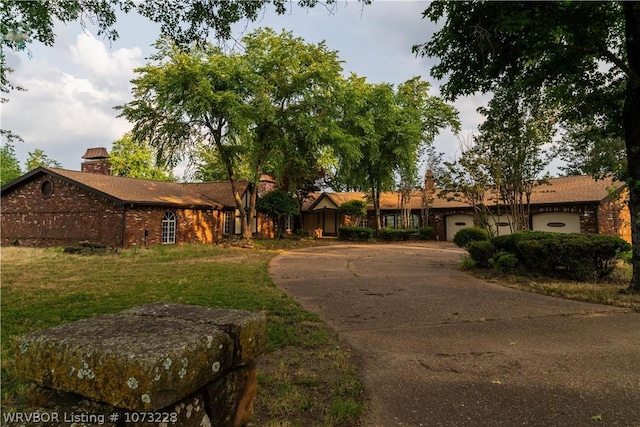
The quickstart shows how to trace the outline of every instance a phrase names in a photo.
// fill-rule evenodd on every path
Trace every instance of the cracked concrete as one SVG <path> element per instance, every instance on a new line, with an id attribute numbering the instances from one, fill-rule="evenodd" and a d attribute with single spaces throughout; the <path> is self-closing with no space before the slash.
<path id="1" fill-rule="evenodd" d="M 311 248 L 286 253 L 272 260 L 270 272 L 278 286 L 328 322 L 354 349 L 360 357 L 362 377 L 367 391 L 368 411 L 364 421 L 365 426 L 584 426 L 600 424 L 610 426 L 640 427 L 640 313 L 603 305 L 583 303 L 518 291 L 477 279 L 459 271 L 457 265 L 463 252 L 449 242 L 366 245 L 345 244 Z"/>

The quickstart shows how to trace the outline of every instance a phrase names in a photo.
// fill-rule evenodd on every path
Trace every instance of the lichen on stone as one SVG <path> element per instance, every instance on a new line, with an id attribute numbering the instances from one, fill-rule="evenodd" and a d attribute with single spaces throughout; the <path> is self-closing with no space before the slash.
<path id="1" fill-rule="evenodd" d="M 214 372 L 218 372 L 220 369 L 220 363 L 221 362 L 217 361 L 212 364 L 212 371 Z"/>
<path id="2" fill-rule="evenodd" d="M 148 404 L 151 402 L 151 399 L 149 395 L 147 394 L 143 394 L 141 397 L 142 402 Z"/>
<path id="3" fill-rule="evenodd" d="M 163 366 L 167 371 L 171 368 L 172 364 L 172 360 L 170 358 L 166 358 L 163 362 Z"/>
<path id="4" fill-rule="evenodd" d="M 128 387 L 132 389 L 136 389 L 138 386 L 138 382 L 134 377 L 130 377 L 127 382 Z"/>

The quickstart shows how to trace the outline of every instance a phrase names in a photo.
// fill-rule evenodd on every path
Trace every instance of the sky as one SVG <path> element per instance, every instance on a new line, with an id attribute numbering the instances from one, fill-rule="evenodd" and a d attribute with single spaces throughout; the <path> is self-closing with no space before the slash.
<path id="1" fill-rule="evenodd" d="M 82 156 L 87 148 L 106 147 L 109 151 L 112 143 L 132 128 L 132 124 L 121 118 L 113 107 L 132 100 L 130 80 L 135 77 L 134 69 L 147 63 L 147 58 L 156 51 L 152 46 L 159 34 L 158 26 L 139 16 L 121 14 L 115 27 L 120 36 L 114 43 L 96 35 L 97 29 L 87 22 L 84 30 L 80 23 L 56 24 L 56 41 L 53 48 L 34 43 L 27 52 L 6 52 L 8 65 L 16 70 L 9 76 L 11 83 L 28 89 L 9 93 L 9 102 L 1 106 L 2 127 L 20 135 L 25 141 L 13 143 L 22 168 L 29 152 L 40 149 L 67 169 L 79 170 Z M 234 35 L 240 41 L 242 34 L 254 28 L 268 26 L 277 31 L 286 30 L 310 43 L 325 41 L 327 48 L 338 52 L 346 76 L 353 72 L 373 83 L 385 82 L 396 85 L 416 76 L 432 83 L 432 95 L 438 95 L 440 83 L 429 76 L 430 68 L 436 59 L 417 57 L 411 50 L 413 45 L 427 41 L 436 29 L 436 24 L 422 18 L 422 12 L 429 6 L 427 1 L 374 0 L 373 4 L 364 7 L 358 1 L 340 1 L 330 9 L 320 5 L 310 9 L 303 9 L 293 5 L 285 15 L 278 15 L 268 8 L 257 22 L 236 24 Z M 461 140 L 469 139 L 483 119 L 475 110 L 486 103 L 489 97 L 479 95 L 460 99 L 453 103 L 460 115 L 462 130 L 459 136 L 444 130 L 435 140 L 436 147 L 448 160 L 456 157 Z M 175 171 L 179 177 L 185 169 L 182 164 Z"/>

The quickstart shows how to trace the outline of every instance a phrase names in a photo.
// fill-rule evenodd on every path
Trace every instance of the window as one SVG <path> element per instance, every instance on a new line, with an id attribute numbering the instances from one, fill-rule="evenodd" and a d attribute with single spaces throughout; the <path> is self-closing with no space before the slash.
<path id="1" fill-rule="evenodd" d="M 40 188 L 41 192 L 44 197 L 49 197 L 52 195 L 53 191 L 53 184 L 50 180 L 46 180 L 41 184 Z"/>
<path id="2" fill-rule="evenodd" d="M 395 228 L 395 223 L 396 225 L 395 219 L 395 215 L 386 215 L 384 216 L 383 227 L 386 228 Z"/>
<path id="3" fill-rule="evenodd" d="M 361 218 L 360 218 L 358 226 L 361 227 L 365 227 L 363 228 L 369 227 L 369 220 L 366 216 Z"/>
<path id="4" fill-rule="evenodd" d="M 223 229 L 223 235 L 230 235 L 231 233 L 232 216 L 232 212 L 226 211 L 224 212 L 223 213 L 223 225 L 222 223 Z"/>
<path id="5" fill-rule="evenodd" d="M 175 213 L 171 211 L 168 211 L 164 213 L 162 220 L 162 244 L 174 244 L 176 241 L 176 217 Z"/>
<path id="6" fill-rule="evenodd" d="M 409 222 L 408 227 L 409 225 L 409 229 L 419 229 L 420 221 L 420 219 L 418 215 L 412 214 L 411 216 L 410 214 Z"/>
<path id="7" fill-rule="evenodd" d="M 293 217 L 290 215 L 288 215 L 285 219 L 285 230 L 288 231 L 292 231 L 293 229 Z"/>

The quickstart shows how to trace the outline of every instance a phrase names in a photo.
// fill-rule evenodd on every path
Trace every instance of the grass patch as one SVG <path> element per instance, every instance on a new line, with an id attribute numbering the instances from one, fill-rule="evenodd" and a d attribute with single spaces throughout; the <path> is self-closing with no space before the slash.
<path id="1" fill-rule="evenodd" d="M 267 267 L 270 260 L 284 249 L 304 245 L 302 241 L 284 240 L 279 244 L 255 242 L 252 249 L 215 246 L 158 246 L 147 249 L 134 249 L 100 255 L 72 255 L 63 253 L 59 248 L 37 249 L 5 246 L 1 251 L 2 285 L 1 312 L 2 328 L 1 333 L 2 405 L 6 410 L 24 408 L 29 386 L 14 375 L 14 347 L 17 338 L 24 334 L 98 315 L 117 312 L 131 307 L 154 302 L 193 304 L 215 308 L 231 308 L 265 313 L 267 317 L 268 352 L 257 360 L 260 380 L 255 419 L 258 425 L 305 426 L 355 426 L 361 412 L 361 385 L 352 379 L 355 371 L 348 349 L 344 348 L 335 333 L 315 315 L 303 310 L 299 304 L 278 289 L 268 276 Z M 344 382 L 350 382 L 356 408 L 352 418 L 336 418 L 332 411 L 332 402 L 344 394 Z M 337 366 L 334 358 L 325 357 L 331 351 L 345 361 Z"/>
<path id="2" fill-rule="evenodd" d="M 522 290 L 558 297 L 592 303 L 603 304 L 627 308 L 640 311 L 640 294 L 625 292 L 629 285 L 632 276 L 631 265 L 620 261 L 610 279 L 600 282 L 589 281 L 585 282 L 571 281 L 563 281 L 556 279 L 515 275 L 501 275 L 494 270 L 480 269 L 467 265 L 460 265 L 464 270 L 470 272 L 476 276 L 506 286 Z"/>

